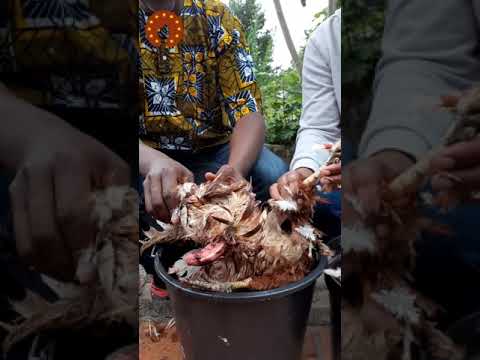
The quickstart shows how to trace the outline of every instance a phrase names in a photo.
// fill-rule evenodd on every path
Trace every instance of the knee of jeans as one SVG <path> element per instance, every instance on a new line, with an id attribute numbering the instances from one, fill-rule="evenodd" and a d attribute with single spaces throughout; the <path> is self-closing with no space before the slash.
<path id="1" fill-rule="evenodd" d="M 265 147 L 251 172 L 251 176 L 254 187 L 257 191 L 266 191 L 273 184 L 278 180 L 280 176 L 287 172 L 289 168 L 287 163 Z"/>

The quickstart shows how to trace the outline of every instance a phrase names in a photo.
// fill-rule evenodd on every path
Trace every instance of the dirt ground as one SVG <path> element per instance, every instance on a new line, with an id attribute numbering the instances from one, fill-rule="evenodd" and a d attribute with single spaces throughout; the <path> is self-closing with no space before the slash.
<path id="1" fill-rule="evenodd" d="M 139 360 L 184 360 L 182 348 L 174 327 L 166 331 L 162 331 L 158 341 L 154 341 L 147 336 L 146 324 L 143 324 L 141 330 L 139 344 Z M 304 354 L 302 360 L 331 360 L 333 358 L 329 344 L 330 338 L 329 329 L 325 327 L 312 327 L 308 329 L 305 342 Z"/>
<path id="2" fill-rule="evenodd" d="M 143 324 L 141 329 L 139 343 L 139 360 L 184 360 L 181 346 L 178 337 L 174 328 L 162 331 L 158 341 L 154 341 L 146 335 L 147 331 L 146 324 Z"/>

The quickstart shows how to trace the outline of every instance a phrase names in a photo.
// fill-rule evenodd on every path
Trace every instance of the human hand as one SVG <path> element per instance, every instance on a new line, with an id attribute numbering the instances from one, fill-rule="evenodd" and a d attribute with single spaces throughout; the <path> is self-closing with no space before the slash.
<path id="1" fill-rule="evenodd" d="M 221 167 L 216 174 L 209 172 L 208 171 L 205 175 L 205 179 L 208 181 L 212 181 L 216 179 L 218 179 L 218 181 L 230 184 L 243 180 L 244 180 L 244 178 L 240 172 L 232 166 L 227 164 Z"/>
<path id="2" fill-rule="evenodd" d="M 88 282 L 93 278 L 95 269 L 77 266 L 84 250 L 94 245 L 97 229 L 92 215 L 91 200 L 93 191 L 110 186 L 121 185 L 128 185 L 130 180 L 130 171 L 128 165 L 119 157 L 94 139 L 78 131 L 54 116 L 45 112 L 35 112 L 36 119 L 48 124 L 29 135 L 29 140 L 23 147 L 17 161 L 12 166 L 16 174 L 10 186 L 10 195 L 17 250 L 20 257 L 28 264 L 40 272 L 64 281 L 70 281 L 76 278 L 81 282 Z"/>
<path id="3" fill-rule="evenodd" d="M 341 172 L 342 170 L 341 163 L 334 163 L 323 168 L 324 174 L 320 179 L 320 184 L 322 188 L 331 190 L 332 186 L 334 189 L 341 185 L 342 179 Z"/>
<path id="4" fill-rule="evenodd" d="M 291 194 L 297 193 L 301 182 L 313 174 L 314 170 L 307 168 L 299 168 L 286 173 L 279 178 L 277 182 L 270 187 L 270 194 L 271 198 L 275 200 L 279 200 L 291 197 Z"/>
<path id="5" fill-rule="evenodd" d="M 359 219 L 360 215 L 375 217 L 379 213 L 381 206 L 381 200 L 382 186 L 391 181 L 415 163 L 412 158 L 399 151 L 391 150 L 385 150 L 367 159 L 358 160 L 347 166 L 343 171 L 342 186 L 343 184 L 343 193 L 342 216 L 346 225 L 351 224 Z M 386 237 L 389 231 L 384 224 L 378 223 L 376 226 L 377 235 Z M 360 204 L 364 214 L 359 214 L 354 208 L 349 199 L 353 199 Z"/>
<path id="6" fill-rule="evenodd" d="M 382 185 L 391 181 L 397 176 L 414 164 L 414 160 L 402 152 L 393 150 L 385 150 L 367 159 L 358 160 L 344 168 L 342 181 L 343 191 L 346 196 L 357 199 L 362 206 L 363 210 L 368 214 L 374 214 L 379 211 L 381 203 L 380 197 Z"/>
<path id="7" fill-rule="evenodd" d="M 194 177 L 191 171 L 176 161 L 157 151 L 158 154 L 149 162 L 143 185 L 144 189 L 145 203 L 146 211 L 155 218 L 165 222 L 170 222 L 173 211 L 178 205 L 180 200 L 177 191 L 178 185 L 188 182 L 194 182 Z"/>
<path id="8" fill-rule="evenodd" d="M 431 171 L 435 174 L 431 181 L 433 190 L 438 191 L 446 191 L 458 189 L 470 191 L 475 191 L 480 190 L 480 137 L 473 140 L 456 144 L 449 147 L 442 151 L 432 160 L 431 167 Z"/>

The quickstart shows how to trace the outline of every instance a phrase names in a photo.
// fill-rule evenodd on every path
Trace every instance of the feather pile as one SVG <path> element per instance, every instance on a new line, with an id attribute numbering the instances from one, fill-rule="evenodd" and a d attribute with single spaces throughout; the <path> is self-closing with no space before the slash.
<path id="1" fill-rule="evenodd" d="M 98 232 L 95 247 L 86 250 L 82 258 L 94 262 L 96 271 L 94 280 L 83 286 L 73 283 L 64 283 L 42 275 L 44 280 L 58 296 L 57 302 L 50 302 L 29 291 L 23 301 L 12 303 L 13 308 L 20 316 L 16 324 L 0 324 L 9 332 L 3 344 L 3 349 L 6 353 L 14 344 L 27 337 L 48 330 L 54 330 L 78 328 L 84 328 L 92 324 L 118 322 L 125 323 L 137 330 L 138 274 L 138 197 L 135 191 L 124 187 L 113 187 L 93 195 L 94 214 L 98 227 Z M 79 263 L 79 268 L 84 265 Z"/>
<path id="2" fill-rule="evenodd" d="M 436 327 L 435 320 L 443 310 L 432 301 L 423 297 L 414 287 L 411 275 L 415 265 L 415 253 L 414 246 L 422 231 L 431 231 L 445 233 L 446 229 L 435 224 L 429 218 L 422 218 L 420 210 L 423 206 L 441 206 L 446 209 L 451 207 L 452 200 L 471 198 L 476 195 L 471 193 L 423 194 L 417 195 L 431 176 L 431 161 L 443 149 L 457 142 L 471 140 L 480 134 L 480 88 L 475 88 L 459 97 L 447 97 L 442 99 L 442 106 L 456 114 L 456 121 L 448 131 L 442 143 L 389 184 L 385 184 L 380 213 L 372 217 L 364 212 L 358 200 L 345 195 L 345 199 L 356 214 L 353 223 L 343 224 L 342 235 L 344 281 L 342 295 L 346 301 L 342 309 L 342 359 L 366 359 L 411 360 L 421 350 L 434 359 L 454 360 L 463 358 L 464 351 Z M 388 236 L 380 237 L 377 226 L 381 224 L 390 230 Z"/>
<path id="3" fill-rule="evenodd" d="M 252 192 L 251 184 L 244 180 L 226 179 L 220 173 L 214 180 L 198 185 L 189 182 L 178 187 L 180 203 L 173 215 L 171 224 L 160 223 L 164 231 L 151 229 L 146 233 L 148 240 L 144 242 L 141 252 L 157 244 L 191 244 L 196 248 L 186 253 L 170 268 L 169 273 L 176 276 L 183 284 L 206 290 L 222 292 L 229 292 L 240 289 L 261 290 L 273 289 L 304 278 L 311 270 L 316 261 L 316 256 L 330 256 L 331 252 L 322 241 L 323 234 L 312 226 L 311 221 L 314 205 L 320 200 L 316 194 L 316 186 L 322 175 L 320 170 L 304 181 L 299 187 L 298 191 L 281 200 L 270 200 L 267 207 L 263 208 Z M 334 161 L 339 155 L 341 145 L 337 144 L 333 149 L 330 161 Z"/>

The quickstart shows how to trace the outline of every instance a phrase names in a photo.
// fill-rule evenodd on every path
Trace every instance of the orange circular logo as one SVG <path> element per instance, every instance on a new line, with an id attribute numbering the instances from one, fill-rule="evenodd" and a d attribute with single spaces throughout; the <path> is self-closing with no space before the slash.
<path id="1" fill-rule="evenodd" d="M 179 44 L 183 38 L 184 32 L 184 25 L 182 19 L 175 13 L 168 11 L 157 11 L 148 18 L 145 28 L 146 37 L 150 44 L 155 47 L 160 47 L 164 46 L 170 48 L 172 48 Z"/>

